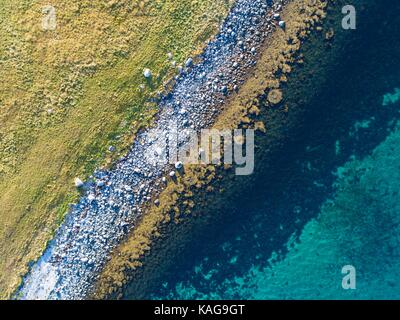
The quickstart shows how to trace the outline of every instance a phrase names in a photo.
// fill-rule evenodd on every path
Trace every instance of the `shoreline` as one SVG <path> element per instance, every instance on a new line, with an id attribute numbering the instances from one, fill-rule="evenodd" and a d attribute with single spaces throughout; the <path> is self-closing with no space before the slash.
<path id="1" fill-rule="evenodd" d="M 179 178 L 177 186 L 171 186 L 160 195 L 162 206 L 149 208 L 141 223 L 128 240 L 120 246 L 104 269 L 92 298 L 122 298 L 126 295 L 141 299 L 146 297 L 147 290 L 167 269 L 184 245 L 201 228 L 219 218 L 202 215 L 202 204 L 207 200 L 215 213 L 219 213 L 218 206 L 222 205 L 215 195 L 224 192 L 228 185 L 235 185 L 235 177 L 229 172 L 231 168 L 227 168 L 228 174 L 224 173 L 224 168 L 209 167 L 185 167 L 185 175 Z M 288 117 L 292 117 L 287 107 L 281 103 L 275 105 L 267 101 L 270 90 L 284 90 L 293 66 L 304 62 L 302 58 L 296 55 L 301 48 L 304 40 L 310 36 L 310 29 L 320 33 L 323 30 L 315 30 L 320 20 L 325 18 L 325 1 L 317 1 L 317 8 L 292 2 L 283 10 L 283 19 L 287 24 L 285 32 L 277 30 L 265 45 L 264 51 L 255 68 L 255 77 L 250 77 L 238 94 L 230 99 L 228 105 L 214 127 L 226 129 L 255 127 L 260 132 L 272 132 L 272 135 L 279 134 L 281 123 L 289 122 Z M 273 110 L 276 129 L 273 123 L 261 121 L 259 115 L 263 113 L 265 108 Z M 279 145 L 281 137 L 275 136 L 273 144 Z M 249 185 L 252 178 L 243 184 Z M 292 120 L 296 121 L 295 115 Z"/>
<path id="2" fill-rule="evenodd" d="M 16 296 L 28 299 L 63 299 L 82 298 L 86 296 L 109 254 L 125 236 L 129 229 L 134 228 L 143 215 L 142 207 L 154 199 L 153 195 L 157 192 L 157 182 L 164 174 L 165 166 L 153 162 L 158 159 L 145 159 L 146 152 L 156 151 L 155 146 L 145 130 L 138 138 L 128 155 L 123 158 L 111 171 L 97 170 L 92 180 L 86 183 L 87 189 L 86 193 L 67 215 L 64 222 L 40 259 L 35 263 L 30 272 L 25 278 Z M 171 113 L 179 123 L 188 119 L 196 127 L 200 128 L 212 123 L 206 119 L 216 112 L 219 100 L 224 96 L 218 87 L 205 88 L 205 92 L 196 93 L 190 102 L 183 100 L 189 90 L 195 89 L 199 80 L 202 85 L 206 80 L 198 77 L 205 73 L 206 78 L 214 77 L 222 69 L 233 68 L 226 65 L 227 57 L 238 53 L 229 51 L 237 36 L 233 30 L 224 23 L 221 34 L 211 44 L 202 56 L 203 60 L 200 64 L 193 66 L 187 64 L 186 71 L 178 81 L 173 91 L 173 102 L 167 100 L 161 103 L 162 110 L 157 122 L 164 130 L 168 130 Z M 239 0 L 237 6 L 244 10 L 244 14 L 239 10 L 238 15 L 240 15 L 238 28 L 253 28 L 246 15 L 260 14 L 269 8 L 259 2 L 247 7 L 248 3 L 244 0 Z M 238 52 L 246 52 L 248 57 L 243 68 L 238 68 L 238 74 L 252 66 L 254 52 L 261 34 L 254 34 L 247 38 L 249 47 L 239 48 Z M 200 107 L 206 100 L 214 107 L 211 113 L 203 114 L 204 110 Z M 180 113 L 182 104 L 186 104 L 186 113 Z M 255 23 L 269 25 L 271 20 Z M 206 59 L 216 57 L 212 63 Z M 237 16 L 232 15 L 233 21 L 237 21 Z M 200 69 L 205 67 L 209 74 Z M 212 90 L 211 96 L 208 90 Z"/>

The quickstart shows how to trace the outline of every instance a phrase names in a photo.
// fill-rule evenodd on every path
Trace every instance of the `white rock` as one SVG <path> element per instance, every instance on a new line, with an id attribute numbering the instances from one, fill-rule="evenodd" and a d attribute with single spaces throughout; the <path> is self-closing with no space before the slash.
<path id="1" fill-rule="evenodd" d="M 150 69 L 146 68 L 145 70 L 144 68 L 143 74 L 146 79 L 148 79 L 152 77 L 152 74 Z"/>
<path id="2" fill-rule="evenodd" d="M 188 68 L 192 66 L 193 64 L 193 59 L 192 58 L 188 58 L 185 64 L 186 67 Z"/>
<path id="3" fill-rule="evenodd" d="M 179 161 L 175 163 L 175 168 L 178 170 L 182 169 L 183 165 L 184 164 L 180 161 Z"/>
<path id="4" fill-rule="evenodd" d="M 155 150 L 155 155 L 160 156 L 164 153 L 164 149 L 160 147 L 156 147 Z"/>
<path id="5" fill-rule="evenodd" d="M 99 182 L 98 180 L 96 184 L 97 186 L 98 187 L 103 187 L 105 185 L 104 181 L 99 180 Z"/>
<path id="6" fill-rule="evenodd" d="M 83 181 L 81 179 L 77 178 L 75 178 L 74 182 L 76 187 L 78 188 L 82 188 L 84 185 Z"/>

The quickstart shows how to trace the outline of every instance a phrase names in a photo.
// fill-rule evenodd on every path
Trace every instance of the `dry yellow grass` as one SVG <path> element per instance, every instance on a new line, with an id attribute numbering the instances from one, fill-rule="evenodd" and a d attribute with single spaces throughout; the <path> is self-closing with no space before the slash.
<path id="1" fill-rule="evenodd" d="M 28 0 L 22 1 L 0 0 L 0 285 L 0 298 L 8 298 L 16 288 L 29 263 L 39 256 L 65 214 L 68 203 L 78 196 L 73 185 L 73 178 L 77 176 L 85 177 L 108 157 L 107 148 L 112 143 L 121 154 L 131 140 L 134 132 L 151 121 L 156 108 L 146 100 L 163 87 L 163 83 L 175 72 L 165 57 L 168 52 L 172 51 L 178 63 L 201 49 L 205 42 L 216 30 L 220 21 L 226 14 L 231 4 L 228 0 L 197 0 L 175 1 L 171 0 L 137 1 L 121 0 L 101 1 L 79 0 L 52 0 L 50 4 L 56 9 L 56 30 L 42 30 L 42 20 L 45 14 L 41 10 L 50 2 Z M 142 92 L 138 88 L 143 82 L 143 67 L 149 67 L 155 76 L 153 84 Z"/>

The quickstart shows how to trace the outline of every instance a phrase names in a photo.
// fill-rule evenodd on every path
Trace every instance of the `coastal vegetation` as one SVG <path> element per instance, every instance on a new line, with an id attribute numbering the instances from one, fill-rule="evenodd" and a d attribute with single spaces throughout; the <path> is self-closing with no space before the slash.
<path id="1" fill-rule="evenodd" d="M 32 262 L 38 258 L 62 221 L 70 203 L 80 196 L 74 185 L 74 178 L 87 179 L 96 167 L 112 165 L 113 161 L 124 154 L 130 145 L 137 130 L 150 124 L 157 110 L 154 101 L 166 88 L 169 81 L 177 72 L 177 67 L 189 57 L 199 53 L 206 43 L 215 33 L 232 4 L 231 0 L 145 1 L 114 0 L 97 2 L 86 0 L 53 0 L 49 11 L 48 2 L 27 0 L 22 1 L 0 0 L 0 257 L 0 298 L 9 298 L 15 290 Z M 145 67 L 152 71 L 151 81 L 146 81 L 142 73 Z M 54 13 L 50 29 L 44 26 L 49 12 Z"/>

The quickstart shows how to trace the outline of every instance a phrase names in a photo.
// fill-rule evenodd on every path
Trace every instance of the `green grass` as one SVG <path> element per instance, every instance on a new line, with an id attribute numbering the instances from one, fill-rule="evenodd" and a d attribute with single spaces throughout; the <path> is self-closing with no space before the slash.
<path id="1" fill-rule="evenodd" d="M 41 30 L 42 8 L 48 2 L 28 0 L 16 2 L 11 0 L 0 0 L 0 257 L 0 298 L 9 298 L 26 272 L 28 263 L 38 258 L 64 216 L 69 203 L 74 201 L 79 196 L 73 185 L 73 179 L 78 176 L 84 179 L 97 167 L 112 164 L 113 157 L 106 151 L 109 145 L 117 146 L 116 156 L 123 154 L 131 142 L 137 129 L 150 124 L 156 110 L 154 105 L 146 101 L 158 91 L 163 89 L 165 83 L 175 72 L 165 54 L 173 52 L 178 63 L 182 63 L 188 56 L 199 52 L 207 39 L 215 33 L 219 23 L 228 11 L 231 1 L 219 0 L 153 1 L 112 1 L 97 3 L 87 0 L 55 0 L 51 3 L 57 10 L 57 28 L 54 32 Z M 139 86 L 144 83 L 142 72 L 145 67 L 150 68 L 154 75 L 152 84 L 141 93 Z"/>

